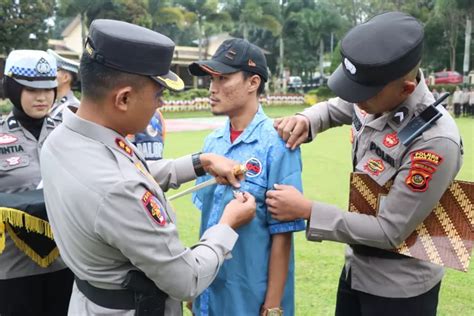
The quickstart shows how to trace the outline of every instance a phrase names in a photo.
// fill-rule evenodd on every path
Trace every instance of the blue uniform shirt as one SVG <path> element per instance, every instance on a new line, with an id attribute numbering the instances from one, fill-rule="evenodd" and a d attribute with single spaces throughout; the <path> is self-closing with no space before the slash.
<path id="1" fill-rule="evenodd" d="M 130 137 L 128 137 L 131 142 L 138 148 L 145 158 L 147 160 L 159 160 L 163 158 L 163 154 L 165 133 L 165 124 L 164 119 L 160 112 L 156 111 L 145 130 Z"/>
<path id="2" fill-rule="evenodd" d="M 260 306 L 264 303 L 267 286 L 272 234 L 305 230 L 305 221 L 280 222 L 273 219 L 267 209 L 265 202 L 265 193 L 273 188 L 274 184 L 289 184 L 302 191 L 301 175 L 302 167 L 300 150 L 289 151 L 274 129 L 272 122 L 264 113 L 261 106 L 250 124 L 234 142 L 230 143 L 230 121 L 226 122 L 225 127 L 216 130 L 206 138 L 203 152 L 216 153 L 245 164 L 248 170 L 241 189 L 255 196 L 257 204 L 256 217 L 247 225 L 238 229 L 239 238 L 232 252 L 232 259 L 226 261 L 221 268 L 215 280 L 208 289 L 195 300 L 193 307 L 195 315 L 259 315 Z M 196 192 L 193 196 L 193 202 L 202 211 L 201 222 L 201 234 L 209 227 L 217 224 L 226 205 L 233 197 L 232 187 L 223 185 L 213 185 Z M 292 248 L 287 280 L 282 305 L 285 315 L 294 315 L 294 261 Z M 198 183 L 208 180 L 209 176 L 198 178 Z"/>

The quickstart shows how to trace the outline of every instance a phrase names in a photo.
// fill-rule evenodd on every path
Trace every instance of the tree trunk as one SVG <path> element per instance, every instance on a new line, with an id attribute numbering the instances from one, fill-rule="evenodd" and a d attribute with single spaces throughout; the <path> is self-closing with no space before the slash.
<path id="1" fill-rule="evenodd" d="M 470 14 L 467 14 L 466 17 L 465 41 L 464 59 L 463 66 L 464 85 L 468 83 L 468 77 L 470 62 L 470 48 L 471 38 L 472 26 L 472 22 Z"/>
<path id="2" fill-rule="evenodd" d="M 319 82 L 321 87 L 323 84 L 324 65 L 324 41 L 322 35 L 320 41 L 319 63 L 320 73 L 320 77 Z"/>
<path id="3" fill-rule="evenodd" d="M 281 85 L 279 88 L 282 90 L 280 91 L 286 93 L 286 81 L 284 69 L 284 45 L 283 36 L 284 35 L 280 34 L 279 41 L 279 77 L 281 81 Z"/>

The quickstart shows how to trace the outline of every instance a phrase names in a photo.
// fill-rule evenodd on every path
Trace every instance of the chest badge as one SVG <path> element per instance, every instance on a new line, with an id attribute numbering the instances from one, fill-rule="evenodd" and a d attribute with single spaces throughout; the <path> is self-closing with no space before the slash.
<path id="1" fill-rule="evenodd" d="M 261 174 L 262 170 L 262 165 L 260 161 L 257 158 L 253 157 L 249 159 L 248 159 L 245 164 L 245 168 L 247 169 L 246 176 L 249 177 L 255 177 Z"/>
<path id="2" fill-rule="evenodd" d="M 117 146 L 128 154 L 128 155 L 133 156 L 133 152 L 131 148 L 126 144 L 124 140 L 120 138 L 116 138 L 115 143 L 116 141 Z"/>
<path id="3" fill-rule="evenodd" d="M 0 145 L 3 145 L 15 143 L 18 139 L 17 137 L 11 134 L 0 134 Z"/>
<path id="4" fill-rule="evenodd" d="M 364 170 L 365 170 L 371 174 L 375 176 L 381 175 L 379 174 L 385 170 L 385 169 L 383 161 L 380 159 L 369 159 L 366 164 L 365 163 Z"/>
<path id="5" fill-rule="evenodd" d="M 391 148 L 399 144 L 399 140 L 397 134 L 397 132 L 392 132 L 394 133 L 387 134 L 384 139 L 383 142 L 384 146 L 388 148 Z"/>

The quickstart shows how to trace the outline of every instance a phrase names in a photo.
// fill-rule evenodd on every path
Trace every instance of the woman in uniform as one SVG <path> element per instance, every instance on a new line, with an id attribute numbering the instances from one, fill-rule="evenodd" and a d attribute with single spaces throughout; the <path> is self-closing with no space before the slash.
<path id="1" fill-rule="evenodd" d="M 55 99 L 57 86 L 56 75 L 56 61 L 44 51 L 34 50 L 17 50 L 11 52 L 6 60 L 3 84 L 4 92 L 13 104 L 12 112 L 0 123 L 0 193 L 17 195 L 37 190 L 41 180 L 39 156 L 41 148 L 47 136 L 55 127 L 54 121 L 48 117 L 48 113 Z M 5 211 L 0 219 L 0 297 L 0 315 L 66 315 L 72 286 L 73 275 L 57 255 L 48 261 L 43 258 L 33 261 L 34 255 L 25 250 L 31 242 L 22 232 L 17 230 L 5 220 L 7 216 Z M 20 223 L 26 224 L 27 220 L 20 216 Z"/>

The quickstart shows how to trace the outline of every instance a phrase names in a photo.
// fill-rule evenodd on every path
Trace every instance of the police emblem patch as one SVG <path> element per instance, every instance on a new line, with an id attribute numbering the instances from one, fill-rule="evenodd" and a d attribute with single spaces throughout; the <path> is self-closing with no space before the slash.
<path id="1" fill-rule="evenodd" d="M 262 170 L 262 165 L 260 161 L 257 158 L 253 157 L 246 161 L 245 166 L 247 170 L 246 175 L 248 177 L 255 177 L 261 174 Z"/>
<path id="2" fill-rule="evenodd" d="M 163 226 L 167 223 L 166 221 L 166 217 L 163 205 L 159 202 L 159 201 L 151 192 L 147 191 L 146 191 L 142 198 L 142 202 L 147 212 L 155 222 L 161 226 Z"/>
<path id="3" fill-rule="evenodd" d="M 115 143 L 116 141 L 117 146 L 128 154 L 128 155 L 133 156 L 133 152 L 131 148 L 126 144 L 124 140 L 120 138 L 116 138 Z"/>
<path id="4" fill-rule="evenodd" d="M 385 170 L 385 168 L 383 162 L 381 159 L 369 159 L 365 165 L 364 168 L 366 171 L 375 176 L 381 175 L 379 174 Z"/>
<path id="5" fill-rule="evenodd" d="M 11 134 L 0 134 L 0 145 L 10 144 L 15 143 L 18 139 L 17 137 Z"/>
<path id="6" fill-rule="evenodd" d="M 399 140 L 396 132 L 393 133 L 387 134 L 384 139 L 383 143 L 385 147 L 390 148 L 395 146 L 399 144 Z"/>
<path id="7" fill-rule="evenodd" d="M 410 169 L 409 175 L 407 177 L 405 181 L 408 186 L 412 191 L 419 192 L 423 192 L 427 190 L 428 188 L 429 181 L 431 180 L 431 174 L 418 169 Z"/>

